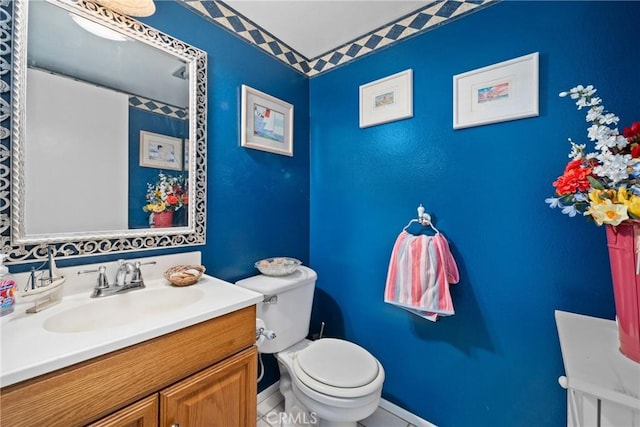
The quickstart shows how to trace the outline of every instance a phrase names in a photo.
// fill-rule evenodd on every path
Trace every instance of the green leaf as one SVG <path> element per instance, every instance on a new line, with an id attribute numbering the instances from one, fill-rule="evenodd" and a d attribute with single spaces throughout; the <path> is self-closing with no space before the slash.
<path id="1" fill-rule="evenodd" d="M 605 187 L 596 179 L 592 176 L 587 176 L 587 178 L 591 185 L 594 189 L 603 190 L 605 190 Z"/>

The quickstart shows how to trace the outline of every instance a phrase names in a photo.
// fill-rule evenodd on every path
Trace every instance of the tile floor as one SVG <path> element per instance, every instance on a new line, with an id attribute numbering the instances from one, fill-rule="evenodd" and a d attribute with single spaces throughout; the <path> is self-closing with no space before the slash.
<path id="1" fill-rule="evenodd" d="M 284 404 L 282 396 L 278 390 L 258 402 L 257 413 L 257 427 L 281 427 L 278 415 L 276 415 L 284 410 Z M 360 422 L 358 426 L 365 427 L 415 427 L 414 425 L 379 407 L 375 413 Z"/>

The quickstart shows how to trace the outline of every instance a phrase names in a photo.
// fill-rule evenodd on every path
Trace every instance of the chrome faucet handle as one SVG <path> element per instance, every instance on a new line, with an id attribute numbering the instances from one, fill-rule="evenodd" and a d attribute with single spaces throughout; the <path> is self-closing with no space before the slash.
<path id="1" fill-rule="evenodd" d="M 78 275 L 90 273 L 98 273 L 97 283 L 95 289 L 105 289 L 109 287 L 108 281 L 106 275 L 106 266 L 99 266 L 99 268 L 94 270 L 82 270 L 78 271 Z"/>
<path id="2" fill-rule="evenodd" d="M 138 283 L 143 282 L 142 275 L 140 268 L 143 265 L 151 265 L 156 264 L 156 261 L 144 262 L 144 263 L 137 261 L 134 266 L 131 278 L 131 283 Z"/>

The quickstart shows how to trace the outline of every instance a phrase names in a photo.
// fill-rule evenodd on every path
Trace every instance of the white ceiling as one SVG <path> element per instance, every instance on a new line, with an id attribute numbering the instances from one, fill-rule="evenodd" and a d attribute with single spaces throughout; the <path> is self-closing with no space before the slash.
<path id="1" fill-rule="evenodd" d="M 434 2 L 413 0 L 405 1 L 373 0 L 261 0 L 223 0 L 226 4 L 308 59 L 312 59 L 337 48 L 419 9 Z"/>

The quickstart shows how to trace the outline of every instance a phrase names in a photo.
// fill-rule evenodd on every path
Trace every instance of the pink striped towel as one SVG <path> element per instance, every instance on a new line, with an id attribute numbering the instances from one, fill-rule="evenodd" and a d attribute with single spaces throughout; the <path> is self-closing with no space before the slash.
<path id="1" fill-rule="evenodd" d="M 449 284 L 459 283 L 459 272 L 455 261 L 450 251 L 448 242 L 440 232 L 433 236 L 421 235 L 413 235 L 403 230 L 396 240 L 391 256 L 387 278 L 384 298 L 385 302 L 399 306 L 419 316 L 435 322 L 438 315 L 449 316 L 455 313 L 449 289 Z"/>

